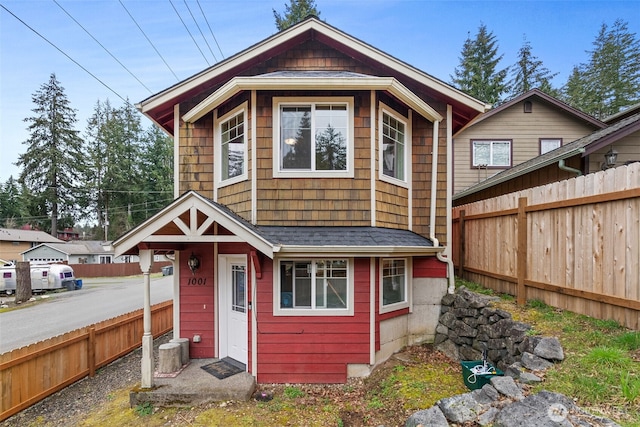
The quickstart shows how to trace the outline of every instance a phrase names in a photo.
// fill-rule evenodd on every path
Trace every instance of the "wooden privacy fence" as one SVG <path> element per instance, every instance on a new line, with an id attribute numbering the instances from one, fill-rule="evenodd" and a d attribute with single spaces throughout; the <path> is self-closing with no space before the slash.
<path id="1" fill-rule="evenodd" d="M 86 376 L 94 376 L 96 370 L 127 354 L 140 346 L 143 333 L 143 309 L 133 312 L 58 336 L 0 355 L 0 378 L 2 390 L 0 401 L 0 421 L 9 417 Z M 152 306 L 152 334 L 157 337 L 171 330 L 173 319 L 173 304 L 171 300 Z"/>
<path id="2" fill-rule="evenodd" d="M 640 329 L 640 162 L 628 165 L 453 208 L 453 257 L 459 276 L 484 285 L 497 291 L 517 296 L 518 303 L 523 304 L 526 300 L 539 299 L 550 305 L 601 319 L 612 319 L 632 329 Z"/>

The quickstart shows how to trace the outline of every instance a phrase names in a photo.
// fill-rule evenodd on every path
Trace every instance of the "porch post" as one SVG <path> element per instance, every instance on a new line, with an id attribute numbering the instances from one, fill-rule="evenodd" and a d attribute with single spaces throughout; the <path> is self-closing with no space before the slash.
<path id="1" fill-rule="evenodd" d="M 153 388 L 153 370 L 154 366 L 153 343 L 153 339 L 151 327 L 150 271 L 153 264 L 153 251 L 149 250 L 140 250 L 139 254 L 140 260 L 140 266 L 143 273 L 144 291 L 143 324 L 144 331 L 142 339 L 141 384 L 141 388 Z"/>
<path id="2" fill-rule="evenodd" d="M 180 251 L 176 250 L 174 253 L 173 270 L 173 339 L 180 339 Z"/>

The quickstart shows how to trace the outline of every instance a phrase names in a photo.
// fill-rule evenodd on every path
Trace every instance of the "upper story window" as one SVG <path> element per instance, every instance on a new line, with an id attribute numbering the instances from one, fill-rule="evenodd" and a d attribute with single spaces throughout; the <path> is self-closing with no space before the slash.
<path id="1" fill-rule="evenodd" d="M 401 258 L 383 259 L 381 270 L 381 312 L 386 312 L 402 308 L 408 307 L 409 301 L 409 271 L 407 259 Z"/>
<path id="2" fill-rule="evenodd" d="M 540 141 L 540 153 L 541 155 L 560 147 L 562 143 L 562 139 L 558 138 L 541 138 Z"/>
<path id="3" fill-rule="evenodd" d="M 299 260 L 283 260 L 279 262 L 279 278 L 274 281 L 274 288 L 279 298 L 274 298 L 276 313 L 283 315 L 353 315 L 353 275 L 351 263 L 348 259 L 301 259 Z"/>
<path id="4" fill-rule="evenodd" d="M 399 115 L 383 104 L 381 109 L 379 118 L 380 138 L 380 152 L 379 159 L 380 175 L 381 179 L 397 184 L 406 185 L 408 173 L 408 167 L 407 160 L 410 155 L 410 148 L 407 121 Z"/>
<path id="5" fill-rule="evenodd" d="M 274 98 L 274 139 L 277 143 L 274 152 L 274 176 L 305 177 L 310 176 L 353 176 L 353 113 L 352 100 L 343 98 L 312 99 L 306 98 Z"/>
<path id="6" fill-rule="evenodd" d="M 216 144 L 217 153 L 216 158 L 218 161 L 216 165 L 218 180 L 222 185 L 234 183 L 246 178 L 247 152 L 246 121 L 245 117 L 246 103 L 218 119 L 218 136 L 219 144 Z"/>
<path id="7" fill-rule="evenodd" d="M 472 167 L 511 167 L 511 140 L 474 140 L 472 143 Z"/>

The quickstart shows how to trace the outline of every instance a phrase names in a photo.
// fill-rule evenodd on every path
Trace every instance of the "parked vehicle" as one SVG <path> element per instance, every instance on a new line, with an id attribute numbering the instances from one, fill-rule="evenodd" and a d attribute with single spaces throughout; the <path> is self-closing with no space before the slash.
<path id="1" fill-rule="evenodd" d="M 53 264 L 31 263 L 31 286 L 33 292 L 43 292 L 49 290 L 64 289 L 71 290 L 80 289 L 82 286 L 82 281 L 75 278 L 73 270 L 71 267 L 65 264 Z M 17 285 L 17 281 L 16 268 L 15 264 L 6 264 L 0 268 L 0 291 L 9 295 L 15 292 Z"/>

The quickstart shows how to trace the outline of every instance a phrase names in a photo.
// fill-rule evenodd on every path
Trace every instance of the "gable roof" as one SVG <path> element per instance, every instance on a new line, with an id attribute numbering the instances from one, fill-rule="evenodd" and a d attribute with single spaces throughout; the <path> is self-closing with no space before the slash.
<path id="1" fill-rule="evenodd" d="M 22 252 L 22 254 L 26 254 L 44 246 L 52 249 L 68 256 L 71 255 L 87 255 L 108 254 L 112 254 L 113 251 L 110 245 L 104 245 L 103 242 L 97 241 L 76 241 L 68 243 L 63 242 L 59 243 L 44 243 L 33 247 Z"/>
<path id="2" fill-rule="evenodd" d="M 605 146 L 611 144 L 632 133 L 640 131 L 640 112 L 610 126 L 596 131 L 584 137 L 539 156 L 533 158 L 509 169 L 503 171 L 494 175 L 479 183 L 457 193 L 453 196 L 453 200 L 457 200 L 493 186 L 533 171 L 579 154 L 584 157 Z"/>
<path id="3" fill-rule="evenodd" d="M 39 243 L 45 242 L 56 243 L 64 243 L 62 240 L 58 239 L 43 231 L 2 228 L 1 228 L 0 229 L 0 241 L 22 242 Z"/>
<path id="4" fill-rule="evenodd" d="M 434 247 L 432 241 L 408 230 L 390 229 L 375 227 L 297 227 L 255 226 L 236 214 L 227 207 L 204 197 L 194 191 L 189 191 L 178 198 L 164 209 L 113 242 L 115 257 L 127 253 L 135 253 L 139 245 L 151 249 L 178 250 L 181 244 L 196 243 L 231 242 L 246 242 L 272 259 L 276 253 L 285 254 L 293 254 L 320 253 L 362 255 L 367 253 L 386 254 L 398 254 L 402 253 L 423 254 L 434 253 L 442 249 Z M 217 223 L 233 235 L 216 235 L 209 233 L 213 223 Z"/>
<path id="5" fill-rule="evenodd" d="M 260 63 L 306 41 L 317 40 L 357 60 L 384 70 L 388 77 L 394 77 L 404 84 L 410 82 L 420 86 L 431 96 L 440 101 L 454 106 L 454 129 L 458 129 L 474 117 L 488 108 L 486 104 L 419 70 L 319 20 L 315 17 L 309 17 L 301 22 L 278 33 L 168 88 L 140 102 L 137 106 L 141 111 L 169 133 L 174 132 L 174 106 L 203 92 L 209 92 Z"/>
<path id="6" fill-rule="evenodd" d="M 478 116 L 457 132 L 459 133 L 472 126 L 480 122 L 492 117 L 509 108 L 531 98 L 533 98 L 546 103 L 557 109 L 582 121 L 590 124 L 600 129 L 606 127 L 605 123 L 549 95 L 538 89 L 531 89 L 525 93 L 486 112 Z"/>

